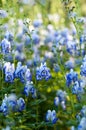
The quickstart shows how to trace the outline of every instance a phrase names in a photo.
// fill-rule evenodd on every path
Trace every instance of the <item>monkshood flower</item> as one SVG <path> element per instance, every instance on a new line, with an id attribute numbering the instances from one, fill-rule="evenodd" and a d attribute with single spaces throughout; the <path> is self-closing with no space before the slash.
<path id="1" fill-rule="evenodd" d="M 86 56 L 85 56 L 82 63 L 80 70 L 81 69 L 80 73 L 81 75 L 82 76 L 86 76 Z"/>
<path id="2" fill-rule="evenodd" d="M 18 110 L 19 111 L 23 111 L 25 108 L 25 102 L 23 98 L 19 98 L 17 101 L 17 104 L 18 108 L 17 106 Z"/>
<path id="3" fill-rule="evenodd" d="M 31 81 L 32 80 L 32 76 L 30 70 L 31 69 L 27 69 L 25 73 L 25 80 L 27 81 Z"/>
<path id="4" fill-rule="evenodd" d="M 27 97 L 28 96 L 31 94 L 33 98 L 36 98 L 36 90 L 33 85 L 33 82 L 31 82 L 27 81 L 25 86 L 24 89 L 24 93 Z"/>
<path id="5" fill-rule="evenodd" d="M 7 96 L 7 94 L 5 94 L 5 98 L 4 98 L 0 107 L 0 110 L 5 116 L 11 113 L 12 112 L 23 111 L 25 108 L 25 102 L 23 98 L 19 98 L 17 101 L 17 98 L 15 94 L 11 94 Z"/>
<path id="6" fill-rule="evenodd" d="M 22 63 L 20 62 L 18 62 L 17 65 L 15 72 L 15 78 L 19 78 L 22 83 L 26 82 L 25 81 L 25 75 L 27 68 L 27 66 L 22 66 Z"/>
<path id="7" fill-rule="evenodd" d="M 5 81 L 8 82 L 12 83 L 14 80 L 14 70 L 15 72 L 14 64 L 9 63 L 11 62 L 6 62 L 4 65 L 3 70 L 5 74 Z"/>
<path id="8" fill-rule="evenodd" d="M 37 67 L 36 72 L 36 79 L 38 80 L 42 80 L 43 79 L 47 80 L 51 78 L 50 70 L 46 65 L 46 63 L 41 63 L 41 66 L 39 67 Z"/>
<path id="9" fill-rule="evenodd" d="M 9 41 L 5 38 L 1 41 L 1 51 L 3 54 L 7 54 L 11 52 L 11 45 Z"/>
<path id="10" fill-rule="evenodd" d="M 83 85 L 83 81 L 76 81 L 73 86 L 72 89 L 72 93 L 77 95 L 78 94 L 83 94 L 84 92 Z"/>
<path id="11" fill-rule="evenodd" d="M 86 130 L 86 117 L 82 117 L 82 118 L 78 126 L 77 130 Z"/>
<path id="12" fill-rule="evenodd" d="M 66 109 L 66 105 L 67 93 L 65 91 L 59 90 L 58 90 L 56 94 L 56 96 L 54 100 L 55 107 L 56 105 L 58 107 L 60 104 L 62 108 L 64 111 Z"/>
<path id="13" fill-rule="evenodd" d="M 70 86 L 72 82 L 74 82 L 78 80 L 78 76 L 77 72 L 74 72 L 73 69 L 70 69 L 70 72 L 66 74 L 66 83 L 68 87 Z"/>
<path id="14" fill-rule="evenodd" d="M 5 94 L 5 98 L 4 98 L 0 107 L 0 111 L 3 112 L 3 113 L 5 116 L 9 114 L 9 111 L 11 111 L 15 110 L 16 106 L 16 96 L 14 94 L 7 96 L 7 94 Z"/>
<path id="15" fill-rule="evenodd" d="M 50 122 L 54 124 L 56 123 L 58 119 L 56 113 L 56 111 L 54 110 L 50 111 L 52 110 L 48 110 L 46 114 L 46 121 Z"/>

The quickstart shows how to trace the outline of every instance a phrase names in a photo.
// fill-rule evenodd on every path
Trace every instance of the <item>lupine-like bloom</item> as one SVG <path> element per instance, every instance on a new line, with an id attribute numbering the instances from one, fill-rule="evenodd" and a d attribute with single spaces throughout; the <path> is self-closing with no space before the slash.
<path id="1" fill-rule="evenodd" d="M 31 69 L 27 69 L 25 75 L 25 80 L 27 81 L 31 81 L 32 77 L 30 70 Z"/>
<path id="2" fill-rule="evenodd" d="M 80 94 L 84 93 L 83 84 L 83 82 L 81 81 L 76 81 L 73 86 L 72 91 L 73 94 Z"/>
<path id="3" fill-rule="evenodd" d="M 15 72 L 14 64 L 9 63 L 11 62 L 7 62 L 4 64 L 4 68 L 3 68 L 5 75 L 5 81 L 8 82 L 12 83 L 14 80 L 14 70 Z"/>
<path id="4" fill-rule="evenodd" d="M 54 110 L 50 111 L 52 110 L 48 110 L 46 114 L 46 121 L 50 122 L 54 124 L 56 123 L 58 119 L 56 113 L 56 111 Z"/>
<path id="5" fill-rule="evenodd" d="M 4 38 L 1 43 L 1 50 L 3 54 L 9 54 L 7 53 L 11 52 L 11 45 L 9 41 L 5 38 Z"/>
<path id="6" fill-rule="evenodd" d="M 67 109 L 66 108 L 66 103 L 67 93 L 65 91 L 59 90 L 58 90 L 55 98 L 54 101 L 55 106 L 59 107 L 57 106 L 61 105 L 63 110 Z"/>
<path id="7" fill-rule="evenodd" d="M 25 102 L 23 98 L 19 98 L 17 101 L 17 98 L 15 94 L 10 94 L 8 97 L 7 94 L 5 94 L 5 98 L 4 98 L 0 107 L 0 111 L 3 112 L 3 113 L 5 116 L 9 114 L 11 112 L 23 111 L 25 108 Z"/>
<path id="8" fill-rule="evenodd" d="M 31 94 L 33 98 L 36 98 L 36 90 L 33 85 L 33 82 L 31 82 L 27 81 L 25 86 L 24 89 L 24 93 L 27 97 L 28 96 Z"/>
<path id="9" fill-rule="evenodd" d="M 23 98 L 19 98 L 17 101 L 18 111 L 23 111 L 25 108 L 25 102 Z"/>
<path id="10" fill-rule="evenodd" d="M 7 94 L 5 94 L 5 98 L 3 99 L 1 107 L 0 106 L 1 111 L 1 113 L 2 111 L 5 116 L 9 114 L 9 111 L 13 111 L 15 109 L 16 105 L 16 99 L 15 95 L 11 95 L 8 97 L 7 98 Z"/>
<path id="11" fill-rule="evenodd" d="M 50 70 L 49 69 L 46 65 L 46 63 L 42 64 L 41 65 L 41 66 L 36 69 L 36 79 L 39 80 L 43 80 L 41 79 L 49 80 L 47 79 L 51 78 Z"/>
<path id="12" fill-rule="evenodd" d="M 86 55 L 83 60 L 83 62 L 81 66 L 81 73 L 80 71 L 81 76 L 86 76 Z"/>
<path id="13" fill-rule="evenodd" d="M 71 69 L 69 73 L 66 74 L 66 80 L 67 86 L 70 86 L 72 82 L 74 82 L 78 80 L 78 74 L 77 73 L 72 70 L 74 69 Z"/>
<path id="14" fill-rule="evenodd" d="M 23 84 L 25 81 L 25 75 L 27 68 L 27 66 L 22 66 L 22 63 L 20 62 L 18 62 L 17 67 L 15 71 L 15 77 L 20 79 L 20 80 Z"/>

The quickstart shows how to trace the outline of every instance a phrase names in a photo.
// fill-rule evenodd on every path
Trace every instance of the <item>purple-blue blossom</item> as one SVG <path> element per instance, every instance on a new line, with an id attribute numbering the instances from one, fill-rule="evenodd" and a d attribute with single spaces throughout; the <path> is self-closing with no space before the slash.
<path id="1" fill-rule="evenodd" d="M 15 73 L 14 62 L 12 65 L 10 62 L 6 62 L 4 65 L 3 69 L 5 74 L 5 81 L 11 83 L 14 81 L 14 71 Z"/>
<path id="2" fill-rule="evenodd" d="M 11 52 L 11 44 L 5 37 L 1 42 L 1 51 L 3 54 L 7 54 Z"/>
<path id="3" fill-rule="evenodd" d="M 34 86 L 33 87 L 33 82 L 31 82 L 27 81 L 25 86 L 24 89 L 24 93 L 27 97 L 28 96 L 31 94 L 33 98 L 36 98 L 37 94 L 36 96 L 36 90 Z"/>
<path id="4" fill-rule="evenodd" d="M 77 95 L 78 94 L 83 94 L 84 92 L 83 85 L 83 81 L 76 81 L 73 86 L 72 89 L 72 93 Z"/>
<path id="5" fill-rule="evenodd" d="M 36 79 L 38 80 L 42 80 L 43 79 L 47 80 L 51 78 L 50 70 L 46 65 L 46 63 L 44 63 L 42 64 L 41 62 L 41 66 L 36 69 Z"/>
<path id="6" fill-rule="evenodd" d="M 72 82 L 74 82 L 78 80 L 78 76 L 77 72 L 74 72 L 73 69 L 70 69 L 70 72 L 66 74 L 66 83 L 68 87 L 70 86 Z"/>
<path id="7" fill-rule="evenodd" d="M 58 119 L 56 113 L 56 111 L 54 110 L 50 111 L 52 110 L 48 110 L 46 114 L 46 121 L 50 122 L 54 124 L 56 123 Z"/>

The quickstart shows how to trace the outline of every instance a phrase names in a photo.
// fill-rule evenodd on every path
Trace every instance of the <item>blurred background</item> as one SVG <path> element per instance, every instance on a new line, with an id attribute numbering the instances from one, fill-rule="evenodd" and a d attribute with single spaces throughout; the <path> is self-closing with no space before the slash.
<path id="1" fill-rule="evenodd" d="M 68 18 L 67 16 L 65 12 L 64 14 L 64 7 L 63 2 L 65 2 L 70 1 L 70 5 L 72 4 L 74 7 L 76 3 L 76 7 L 77 11 L 79 14 L 80 15 L 85 17 L 86 15 L 86 1 L 84 0 L 77 0 L 79 1 L 75 0 L 71 1 L 72 0 L 0 0 L 0 7 L 2 10 L 2 8 L 8 11 L 10 10 L 10 14 L 9 18 L 12 17 L 19 18 L 23 19 L 25 17 L 30 19 L 31 21 L 36 18 L 40 18 L 40 19 L 42 18 L 44 24 L 52 24 L 57 28 L 59 27 L 57 26 L 67 25 L 68 27 L 69 20 L 68 22 Z"/>

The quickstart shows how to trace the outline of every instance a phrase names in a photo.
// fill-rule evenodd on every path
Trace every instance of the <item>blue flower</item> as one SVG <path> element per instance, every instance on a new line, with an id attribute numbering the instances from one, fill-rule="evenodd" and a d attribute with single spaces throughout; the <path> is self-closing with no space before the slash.
<path id="1" fill-rule="evenodd" d="M 46 114 L 46 121 L 50 122 L 54 124 L 56 123 L 58 119 L 56 113 L 56 111 L 54 110 L 50 111 L 52 110 L 48 110 Z"/>
<path id="2" fill-rule="evenodd" d="M 34 87 L 32 82 L 27 81 L 25 86 L 24 89 L 24 93 L 27 97 L 28 96 L 31 94 L 33 98 L 36 98 L 36 89 Z"/>
<path id="3" fill-rule="evenodd" d="M 4 65 L 3 69 L 5 74 L 5 81 L 8 82 L 12 83 L 14 80 L 14 70 L 15 72 L 14 64 L 9 63 L 11 62 L 6 62 Z"/>
<path id="4" fill-rule="evenodd" d="M 8 31 L 7 31 L 5 35 L 5 37 L 8 41 L 12 42 L 10 41 L 13 41 L 13 34 Z"/>
<path id="5" fill-rule="evenodd" d="M 0 10 L 0 18 L 6 18 L 8 14 L 7 13 L 5 10 Z"/>
<path id="6" fill-rule="evenodd" d="M 25 73 L 25 80 L 27 81 L 31 81 L 32 77 L 31 72 L 30 74 L 30 69 L 27 69 Z"/>
<path id="7" fill-rule="evenodd" d="M 59 97 L 55 97 L 54 102 L 55 106 L 58 106 L 60 103 Z"/>
<path id="8" fill-rule="evenodd" d="M 69 74 L 68 72 L 66 75 L 66 80 L 67 86 L 70 86 L 72 82 L 74 82 L 78 80 L 78 74 L 77 73 L 72 70 L 74 69 L 71 69 Z"/>
<path id="9" fill-rule="evenodd" d="M 11 52 L 11 45 L 9 41 L 5 38 L 5 39 L 2 40 L 1 45 L 1 50 L 3 54 L 7 54 Z"/>
<path id="10" fill-rule="evenodd" d="M 32 35 L 32 39 L 34 44 L 39 44 L 40 40 L 39 35 L 37 33 L 33 33 Z"/>
<path id="11" fill-rule="evenodd" d="M 41 65 L 38 69 L 37 67 L 36 74 L 36 79 L 39 80 L 43 79 L 47 80 L 51 78 L 50 70 L 49 69 L 46 65 L 46 63 L 42 64 Z"/>
<path id="12" fill-rule="evenodd" d="M 36 27 L 40 27 L 42 23 L 41 20 L 34 20 L 33 22 L 33 26 Z"/>
<path id="13" fill-rule="evenodd" d="M 25 108 L 25 102 L 23 98 L 19 98 L 17 101 L 18 109 L 18 111 L 23 111 Z"/>
<path id="14" fill-rule="evenodd" d="M 67 93 L 65 91 L 59 90 L 58 90 L 56 94 L 56 96 L 54 100 L 55 107 L 56 105 L 58 107 L 60 104 L 62 108 L 64 111 L 66 109 L 66 105 Z"/>
<path id="15" fill-rule="evenodd" d="M 5 75 L 5 81 L 11 83 L 14 81 L 14 74 L 10 72 L 6 72 Z"/>
<path id="16" fill-rule="evenodd" d="M 56 94 L 56 95 L 59 99 L 60 102 L 65 101 L 66 101 L 67 93 L 65 91 L 59 90 L 58 90 Z"/>
<path id="17" fill-rule="evenodd" d="M 0 107 L 0 110 L 5 116 L 11 113 L 12 112 L 23 111 L 25 108 L 25 102 L 23 98 L 19 98 L 17 101 L 17 98 L 15 94 L 10 94 L 8 97 L 7 94 L 5 94 L 5 98 L 4 98 Z"/>
<path id="18" fill-rule="evenodd" d="M 73 88 L 72 86 L 72 93 L 75 94 L 80 94 L 84 93 L 83 84 L 83 82 L 81 81 L 76 81 L 74 84 Z"/>
<path id="19" fill-rule="evenodd" d="M 22 83 L 26 82 L 25 81 L 25 75 L 27 68 L 27 66 L 22 66 L 22 63 L 20 62 L 18 62 L 17 67 L 15 71 L 15 78 L 19 78 Z"/>
<path id="20" fill-rule="evenodd" d="M 2 111 L 5 116 L 8 114 L 8 107 L 6 103 L 4 102 L 3 102 L 0 109 L 1 109 L 1 113 Z"/>

